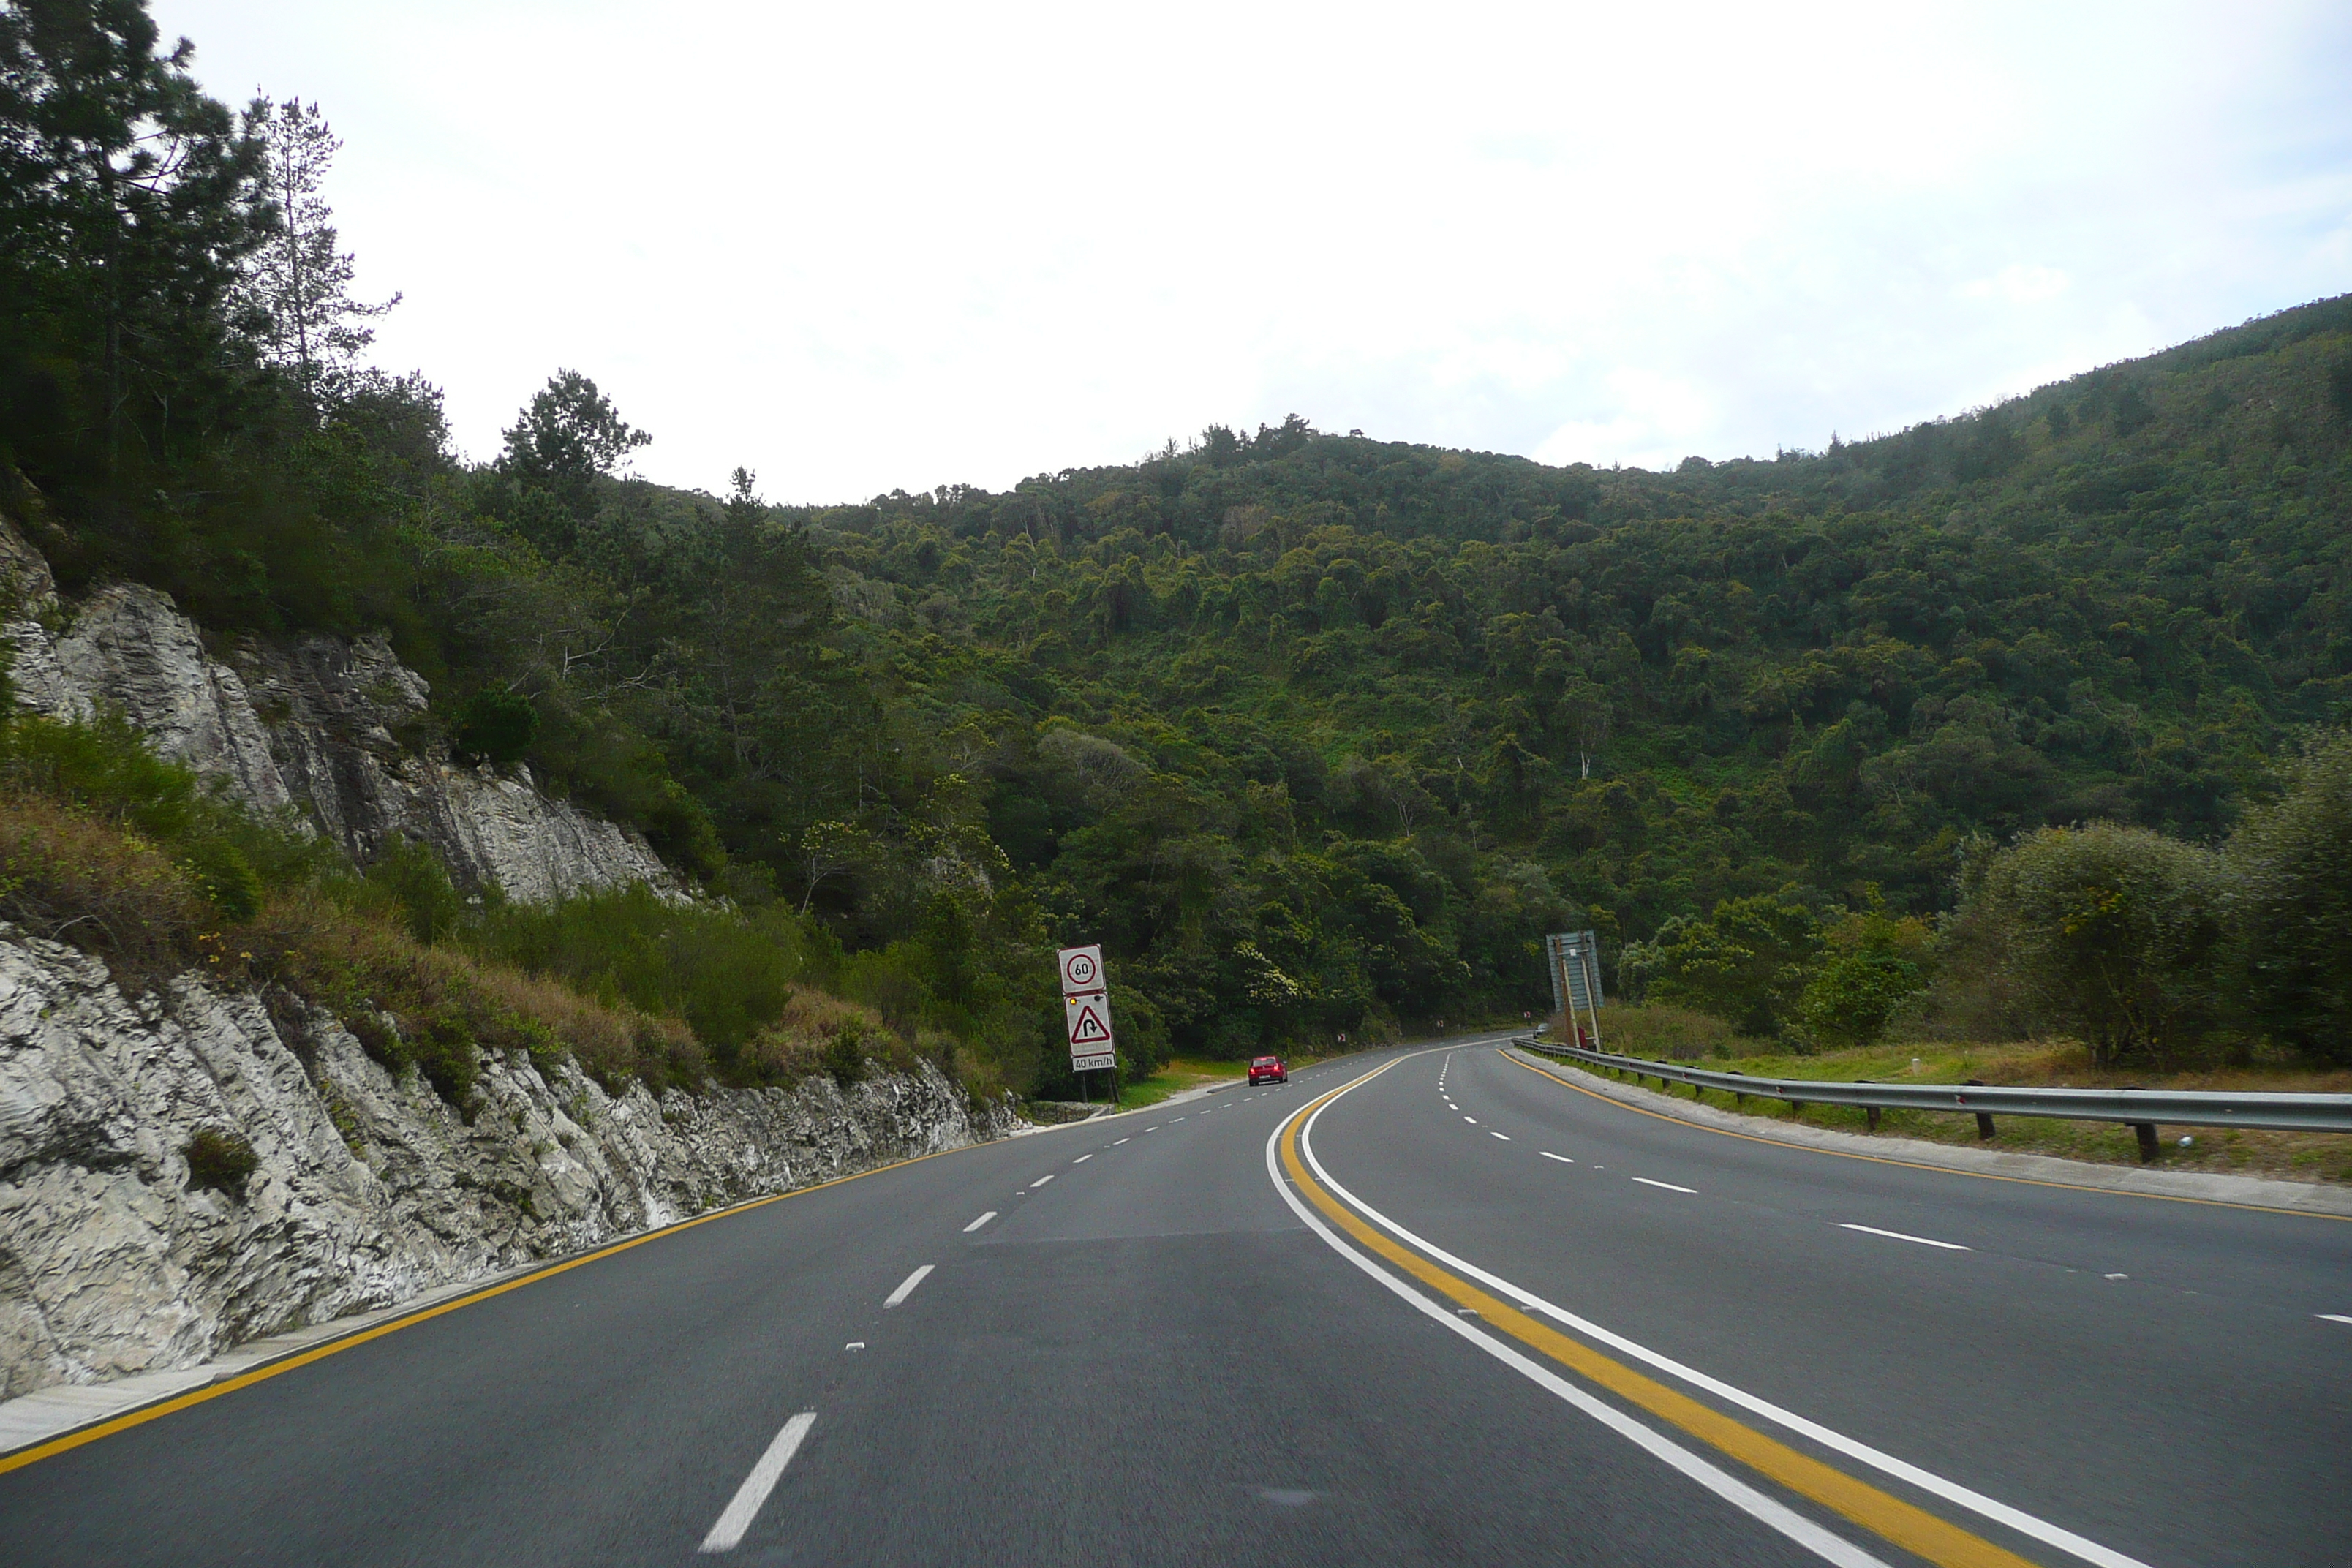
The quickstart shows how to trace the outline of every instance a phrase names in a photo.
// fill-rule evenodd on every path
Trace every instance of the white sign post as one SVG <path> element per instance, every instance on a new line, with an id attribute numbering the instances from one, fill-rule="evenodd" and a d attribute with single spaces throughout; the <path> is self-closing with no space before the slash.
<path id="1" fill-rule="evenodd" d="M 1116 1064 L 1115 1040 L 1107 994 L 1107 983 L 1099 944 L 1062 949 L 1058 956 L 1072 1069 L 1076 1072 L 1113 1068 Z"/>

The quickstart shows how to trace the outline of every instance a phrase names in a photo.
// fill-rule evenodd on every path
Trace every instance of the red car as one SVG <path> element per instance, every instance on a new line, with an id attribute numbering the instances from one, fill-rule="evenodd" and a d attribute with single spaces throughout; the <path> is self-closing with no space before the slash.
<path id="1" fill-rule="evenodd" d="M 1281 1058 L 1275 1056 L 1262 1056 L 1252 1060 L 1249 1066 L 1248 1079 L 1250 1086 L 1255 1087 L 1265 1081 L 1286 1084 L 1288 1080 L 1286 1067 Z"/>

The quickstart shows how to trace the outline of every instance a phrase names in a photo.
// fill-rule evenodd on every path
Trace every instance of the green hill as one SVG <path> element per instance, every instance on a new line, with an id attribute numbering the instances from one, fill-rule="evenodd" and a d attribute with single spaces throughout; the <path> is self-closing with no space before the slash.
<path id="1" fill-rule="evenodd" d="M 1000 494 L 961 487 L 834 508 L 766 505 L 745 473 L 724 500 L 610 477 L 638 437 L 585 378 L 562 372 L 519 418 L 497 463 L 457 462 L 430 384 L 360 368 L 372 306 L 284 286 L 294 252 L 260 140 L 302 132 L 299 118 L 239 118 L 202 94 L 134 7 L 105 48 L 10 34 L 0 208 L 0 503 L 37 538 L 69 594 L 111 575 L 156 583 L 219 635 L 384 629 L 435 685 L 436 731 L 406 738 L 507 765 L 644 827 L 673 864 L 780 931 L 828 983 L 1025 1087 L 1055 1079 L 1050 947 L 1104 942 L 1132 1052 L 1217 1051 L 1544 1006 L 1540 934 L 1589 922 L 1608 955 L 1727 900 L 1766 896 L 1819 927 L 1864 910 L 1888 919 L 1949 909 L 1964 844 L 2100 817 L 2207 841 L 2226 833 L 2302 728 L 2343 721 L 2352 701 L 2352 296 L 2321 301 L 1895 436 L 1659 473 L 1572 467 L 1323 433 L 1299 416 L 1248 435 L 1217 426 L 1138 464 L 1040 475 Z"/>
<path id="2" fill-rule="evenodd" d="M 1829 450 L 1650 472 L 1598 470 L 1326 435 L 1296 419 L 1245 437 L 1220 430 L 1140 465 L 1043 475 L 1001 495 L 961 489 L 793 513 L 845 605 L 842 637 L 933 752 L 984 795 L 989 830 L 1068 935 L 1098 936 L 1136 964 L 1187 1044 L 1352 1026 L 1369 1006 L 1418 1017 L 1537 1005 L 1538 930 L 1579 919 L 1622 941 L 1727 898 L 1789 889 L 1825 912 L 1882 898 L 1899 911 L 1949 906 L 1957 846 L 1968 836 L 2103 816 L 2208 838 L 2224 830 L 2295 727 L 2342 717 L 2352 692 L 2352 297 L 2311 305 L 1963 416 Z M 832 907 L 858 918 L 848 883 Z"/>

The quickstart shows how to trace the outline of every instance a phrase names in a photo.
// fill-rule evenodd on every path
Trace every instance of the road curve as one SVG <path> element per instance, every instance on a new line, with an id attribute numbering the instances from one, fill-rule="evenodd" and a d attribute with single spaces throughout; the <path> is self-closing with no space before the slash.
<path id="1" fill-rule="evenodd" d="M 0 1563 L 1866 1563 L 2340 1564 L 2351 1532 L 2352 1224 L 1972 1176 L 1742 1139 L 1621 1106 L 1485 1043 L 1365 1055 L 1300 1072 L 1295 1081 L 937 1156 L 730 1214 L 485 1296 L 80 1444 L 0 1463 Z"/>

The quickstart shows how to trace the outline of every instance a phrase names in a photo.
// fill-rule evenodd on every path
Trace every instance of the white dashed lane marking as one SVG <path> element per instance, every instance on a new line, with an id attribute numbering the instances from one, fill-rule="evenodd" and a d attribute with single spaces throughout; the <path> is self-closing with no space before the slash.
<path id="1" fill-rule="evenodd" d="M 1696 1194 L 1696 1190 L 1669 1183 L 1641 1177 L 1633 1177 L 1633 1181 L 1654 1187 L 1688 1194 Z"/>
<path id="2" fill-rule="evenodd" d="M 1048 1173 L 1040 1177 L 1029 1184 L 1033 1188 L 1039 1187 L 1050 1182 L 1055 1178 L 1053 1173 Z"/>
<path id="3" fill-rule="evenodd" d="M 740 1542 L 769 1495 L 805 1438 L 815 1419 L 814 1412 L 804 1412 L 792 1417 L 778 1433 L 698 1547 L 701 1553 L 730 1552 Z"/>
<path id="4" fill-rule="evenodd" d="M 1543 1157 L 1554 1160 L 1560 1163 L 1576 1163 L 1572 1158 L 1559 1155 L 1549 1152 L 1540 1152 Z"/>
<path id="5" fill-rule="evenodd" d="M 1504 1141 L 1511 1141 L 1508 1135 L 1504 1134 L 1497 1131 L 1494 1131 L 1490 1130 L 1490 1136 Z"/>
<path id="6" fill-rule="evenodd" d="M 984 1213 L 962 1228 L 966 1234 L 978 1230 L 997 1215 L 997 1211 L 991 1210 Z"/>
<path id="7" fill-rule="evenodd" d="M 1964 1245 L 1911 1235 L 1864 1225 L 1848 1223 L 1841 1225 L 1843 1228 L 1940 1249 L 1961 1251 L 1972 1250 Z"/>
<path id="8" fill-rule="evenodd" d="M 884 1301 L 885 1308 L 894 1308 L 903 1303 L 933 1270 L 934 1265 L 926 1264 L 914 1270 Z"/>

